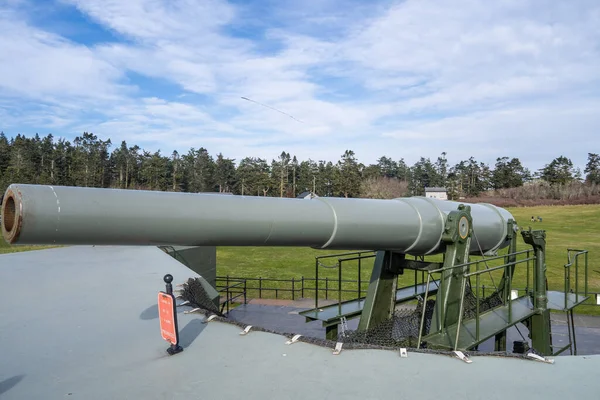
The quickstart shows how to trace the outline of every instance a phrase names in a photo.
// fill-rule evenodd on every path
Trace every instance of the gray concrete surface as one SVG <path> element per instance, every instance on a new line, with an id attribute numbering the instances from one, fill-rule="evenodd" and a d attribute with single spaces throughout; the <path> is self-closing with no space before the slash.
<path id="1" fill-rule="evenodd" d="M 285 344 L 286 338 L 279 335 L 254 331 L 240 336 L 240 327 L 214 321 L 203 324 L 203 315 L 178 313 L 184 352 L 173 356 L 166 355 L 167 343 L 160 337 L 156 306 L 157 291 L 164 289 L 163 274 L 171 273 L 179 283 L 195 274 L 156 248 L 73 247 L 0 256 L 0 396 L 1 400 L 26 399 L 302 399 L 381 399 L 386 398 L 417 399 L 484 399 L 488 400 L 518 398 L 551 400 L 572 397 L 596 398 L 600 390 L 597 372 L 600 367 L 600 356 L 557 357 L 554 364 L 497 357 L 474 357 L 471 365 L 447 356 L 409 353 L 408 358 L 400 358 L 397 352 L 376 350 L 345 350 L 334 356 L 331 349 L 305 343 Z"/>

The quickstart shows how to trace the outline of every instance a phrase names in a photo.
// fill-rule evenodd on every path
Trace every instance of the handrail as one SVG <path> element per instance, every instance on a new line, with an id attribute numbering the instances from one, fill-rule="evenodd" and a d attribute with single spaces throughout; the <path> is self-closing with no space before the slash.
<path id="1" fill-rule="evenodd" d="M 475 312 L 475 340 L 480 341 L 480 296 L 479 292 L 480 282 L 480 277 L 482 274 L 491 272 L 497 270 L 504 269 L 509 273 L 506 277 L 507 290 L 506 293 L 510 296 L 512 289 L 512 279 L 513 277 L 512 268 L 506 268 L 512 266 L 516 266 L 520 264 L 527 263 L 527 269 L 529 269 L 529 261 L 533 261 L 537 257 L 533 256 L 512 262 L 508 262 L 500 266 L 495 267 L 483 270 L 479 270 L 469 273 L 463 274 L 463 287 L 461 295 L 461 305 L 459 313 L 459 317 L 455 342 L 455 350 L 457 349 L 461 322 L 464 311 L 463 306 L 466 282 L 471 276 L 476 276 L 476 282 L 475 301 L 476 305 Z M 509 296 L 508 303 L 508 320 L 512 321 L 512 302 Z M 512 253 L 512 255 L 517 253 Z"/>
<path id="2" fill-rule="evenodd" d="M 535 260 L 535 256 L 533 257 L 529 257 L 524 259 L 511 262 L 498 266 L 483 270 L 479 270 L 465 274 L 464 273 L 464 277 L 470 277 L 474 275 L 486 273 L 491 272 L 504 268 L 508 266 L 516 265 L 527 261 L 534 260 Z"/>
<path id="3" fill-rule="evenodd" d="M 584 296 L 587 297 L 589 293 L 588 292 L 588 250 L 584 250 L 569 248 L 567 250 L 567 262 L 564 266 L 564 310 L 568 310 L 568 294 L 571 290 L 571 267 L 575 264 L 575 292 L 576 302 L 579 302 L 579 257 L 584 254 Z"/>
<path id="4" fill-rule="evenodd" d="M 529 253 L 534 252 L 530 249 L 526 250 L 522 250 L 514 253 L 509 253 L 504 255 L 491 257 L 480 260 L 472 261 L 465 263 L 442 267 L 435 270 L 429 271 L 432 273 L 437 273 L 458 268 L 462 268 L 474 265 L 477 265 L 491 261 L 494 261 L 499 259 L 503 259 L 508 256 L 513 256 L 511 255 L 517 256 L 523 254 L 529 255 Z M 491 271 L 491 269 L 484 269 L 485 272 Z M 527 257 L 526 259 L 518 260 L 519 261 L 527 261 Z M 502 266 L 506 266 L 504 263 Z"/>
<path id="5" fill-rule="evenodd" d="M 248 292 L 253 291 L 258 292 L 258 298 L 263 298 L 263 292 L 275 292 L 275 298 L 279 298 L 279 293 L 290 293 L 293 301 L 298 296 L 304 298 L 306 292 L 312 293 L 314 291 L 316 296 L 324 291 L 324 298 L 329 300 L 333 295 L 331 292 L 347 294 L 354 293 L 360 298 L 367 294 L 367 288 L 363 287 L 369 283 L 369 280 L 364 281 L 360 279 L 341 279 L 341 286 L 338 286 L 339 279 L 332 279 L 328 277 L 316 279 L 316 278 L 305 277 L 285 279 L 277 278 L 265 278 L 261 277 L 257 278 L 250 277 L 246 278 L 238 277 L 216 276 L 216 290 L 222 291 L 228 288 L 236 289 L 235 285 L 229 285 L 235 282 L 238 287 L 243 283 L 248 283 L 247 288 L 243 289 Z M 357 284 L 356 289 L 350 288 L 344 288 L 344 284 Z M 318 288 L 317 286 L 324 283 L 325 288 Z M 282 283 L 287 284 L 280 286 L 276 285 L 276 283 Z"/>
<path id="6" fill-rule="evenodd" d="M 334 258 L 351 255 L 358 255 L 366 253 L 370 253 L 374 251 L 367 250 L 363 250 L 365 251 L 360 251 L 341 253 L 331 254 L 319 256 L 315 256 L 316 260 L 317 259 Z"/>
<path id="7" fill-rule="evenodd" d="M 357 293 L 360 299 L 362 292 L 361 283 L 361 261 L 364 259 L 375 257 L 376 253 L 374 251 L 364 250 L 362 251 L 350 252 L 333 254 L 315 257 L 315 309 L 319 308 L 318 302 L 319 298 L 318 291 L 319 293 L 319 267 L 320 265 L 327 268 L 338 268 L 338 305 L 341 310 L 342 296 L 342 272 L 343 262 L 357 260 L 358 262 L 358 278 Z M 337 258 L 337 264 L 331 267 L 323 265 L 320 260 L 327 258 Z M 328 295 L 328 286 L 327 288 L 328 281 L 326 277 L 325 283 L 326 282 L 325 294 L 326 300 Z M 348 257 L 356 255 L 356 257 Z M 292 297 L 294 293 L 292 290 Z"/>
<path id="8" fill-rule="evenodd" d="M 481 275 L 503 269 L 507 271 L 505 278 L 508 297 L 512 291 L 512 281 L 513 275 L 512 268 L 506 268 L 508 267 L 526 264 L 527 274 L 527 279 L 525 291 L 527 292 L 529 285 L 529 277 L 530 261 L 535 261 L 536 257 L 533 253 L 533 249 L 527 249 L 503 255 L 451 266 L 439 268 L 434 270 L 427 271 L 427 286 L 425 294 L 425 299 L 427 299 L 429 292 L 429 282 L 433 279 L 433 274 L 440 273 L 457 268 L 463 268 L 467 266 L 477 266 L 475 271 L 462 274 L 460 305 L 458 320 L 456 328 L 455 337 L 449 340 L 454 342 L 454 350 L 458 349 L 459 338 L 464 315 L 464 305 L 466 293 L 467 280 L 473 276 L 477 277 L 475 287 L 470 287 L 475 297 L 475 340 L 480 341 L 480 316 L 481 314 L 480 305 L 483 295 L 479 293 L 482 287 L 480 279 Z M 423 329 L 425 321 L 425 303 L 422 308 L 418 341 L 416 346 L 420 347 L 423 336 Z M 483 269 L 478 268 L 481 263 L 502 259 L 504 263 L 501 265 Z M 515 261 L 507 262 L 506 261 L 509 256 L 517 256 L 519 255 L 526 255 L 526 257 Z M 508 301 L 508 320 L 512 321 L 512 301 Z M 438 334 L 442 329 L 442 323 L 438 328 Z M 429 335 L 434 332 L 428 332 Z"/>

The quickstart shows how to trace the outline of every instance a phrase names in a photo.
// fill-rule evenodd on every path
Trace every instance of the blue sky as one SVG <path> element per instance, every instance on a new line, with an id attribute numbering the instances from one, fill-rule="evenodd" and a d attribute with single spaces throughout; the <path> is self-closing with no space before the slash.
<path id="1" fill-rule="evenodd" d="M 87 130 L 118 145 L 123 140 L 163 154 L 202 147 L 238 160 L 248 155 L 272 159 L 285 150 L 302 159 L 337 161 L 346 149 L 352 149 L 362 163 L 373 163 L 382 155 L 415 163 L 421 156 L 435 159 L 444 151 L 452 164 L 472 156 L 493 166 L 497 157 L 515 156 L 534 171 L 563 154 L 583 169 L 588 152 L 600 152 L 600 2 L 593 0 L 556 1 L 552 0 L 408 0 L 402 1 L 280 0 L 233 1 L 207 0 L 4 0 L 0 4 L 0 129 L 8 135 L 41 133 L 71 139 Z M 244 100 L 242 96 L 284 112 Z"/>

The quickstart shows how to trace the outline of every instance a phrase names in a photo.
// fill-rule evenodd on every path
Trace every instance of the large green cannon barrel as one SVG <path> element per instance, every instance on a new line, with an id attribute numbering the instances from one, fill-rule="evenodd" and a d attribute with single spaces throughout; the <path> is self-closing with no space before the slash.
<path id="1" fill-rule="evenodd" d="M 456 209 L 460 203 L 416 197 L 389 200 L 332 198 L 297 199 L 211 194 L 199 194 L 18 184 L 13 184 L 6 190 L 2 207 L 2 235 L 7 242 L 15 244 L 102 245 L 154 245 L 225 246 L 291 246 L 341 250 L 388 250 L 417 255 L 433 254 L 444 250 L 441 238 L 448 213 Z M 475 238 L 472 242 L 471 253 L 492 252 L 507 245 L 507 220 L 513 217 L 504 209 L 485 204 L 471 204 Z"/>

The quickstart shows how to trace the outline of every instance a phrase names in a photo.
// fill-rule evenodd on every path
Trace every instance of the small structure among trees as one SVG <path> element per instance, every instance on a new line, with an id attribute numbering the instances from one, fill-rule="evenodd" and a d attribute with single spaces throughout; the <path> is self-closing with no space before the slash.
<path id="1" fill-rule="evenodd" d="M 301 193 L 295 198 L 302 199 L 311 199 L 319 196 L 310 191 L 305 191 Z"/>
<path id="2" fill-rule="evenodd" d="M 433 198 L 443 200 L 448 200 L 447 189 L 442 187 L 431 187 L 427 188 L 426 186 L 425 191 L 425 197 L 429 198 Z"/>

